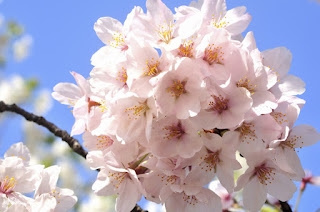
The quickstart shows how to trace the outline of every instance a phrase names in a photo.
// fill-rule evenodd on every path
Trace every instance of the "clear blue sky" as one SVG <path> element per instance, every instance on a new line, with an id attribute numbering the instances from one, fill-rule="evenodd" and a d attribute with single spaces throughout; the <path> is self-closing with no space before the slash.
<path id="1" fill-rule="evenodd" d="M 8 19 L 15 19 L 25 26 L 27 33 L 31 34 L 34 40 L 30 57 L 22 63 L 9 62 L 6 70 L 6 74 L 18 73 L 28 78 L 35 77 L 39 79 L 43 88 L 52 89 L 58 82 L 74 82 L 69 72 L 74 70 L 88 78 L 91 67 L 90 62 L 91 55 L 104 45 L 94 33 L 93 25 L 99 17 L 108 16 L 115 18 L 123 22 L 127 15 L 136 4 L 145 8 L 145 0 L 123 0 L 119 1 L 103 0 L 86 1 L 72 0 L 30 0 L 26 1 L 12 0 L 5 0 L 0 6 L 0 12 Z M 228 8 L 245 5 L 253 18 L 248 30 L 254 32 L 258 47 L 261 51 L 280 46 L 284 46 L 291 50 L 293 57 L 292 67 L 289 73 L 302 78 L 306 83 L 306 93 L 301 97 L 307 101 L 296 124 L 310 124 L 320 131 L 320 112 L 319 108 L 320 98 L 320 68 L 319 64 L 320 58 L 320 43 L 319 39 L 320 31 L 320 5 L 314 1 L 306 0 L 293 1 L 289 0 L 227 0 Z M 69 109 L 60 103 L 54 102 L 53 108 L 46 118 L 66 130 L 70 131 L 74 120 Z M 313 146 L 302 149 L 299 154 L 304 168 L 312 170 L 316 175 L 320 175 L 319 163 L 320 159 L 320 143 Z M 300 206 L 300 211 L 314 211 L 320 207 L 320 189 L 310 186 L 303 196 Z M 188 5 L 190 0 L 163 0 L 171 9 L 183 4 Z M 19 135 L 12 135 L 13 142 Z M 2 155 L 5 149 L 0 149 Z"/>

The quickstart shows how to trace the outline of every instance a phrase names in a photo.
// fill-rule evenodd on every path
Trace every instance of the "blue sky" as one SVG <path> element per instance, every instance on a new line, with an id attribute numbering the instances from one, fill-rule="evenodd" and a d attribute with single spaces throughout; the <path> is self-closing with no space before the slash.
<path id="1" fill-rule="evenodd" d="M 53 86 L 60 82 L 74 82 L 69 72 L 74 70 L 88 78 L 91 69 L 90 60 L 93 53 L 103 46 L 93 30 L 93 25 L 99 17 L 108 16 L 115 18 L 123 22 L 128 14 L 135 5 L 141 6 L 145 9 L 145 0 L 123 0 L 119 1 L 101 0 L 88 1 L 70 0 L 30 0 L 26 1 L 10 0 L 5 0 L 0 6 L 0 12 L 8 19 L 14 19 L 24 25 L 28 34 L 32 35 L 34 41 L 30 57 L 22 63 L 9 62 L 5 74 L 9 76 L 14 73 L 18 73 L 28 78 L 35 77 L 40 80 L 42 88 L 52 90 Z M 306 103 L 296 124 L 310 124 L 320 131 L 320 112 L 319 108 L 320 98 L 320 68 L 319 64 L 320 58 L 320 43 L 319 39 L 320 29 L 320 5 L 314 1 L 304 0 L 295 1 L 289 0 L 227 0 L 228 9 L 238 6 L 246 6 L 248 11 L 253 17 L 252 21 L 247 31 L 253 31 L 256 39 L 258 48 L 262 51 L 280 46 L 284 46 L 291 50 L 293 57 L 290 73 L 303 79 L 306 83 L 306 92 L 302 96 Z M 60 127 L 70 132 L 74 119 L 68 108 L 55 101 L 50 113 L 46 115 L 47 119 L 55 123 Z M 310 147 L 306 147 L 299 152 L 303 167 L 312 170 L 316 175 L 320 175 L 319 163 L 320 159 L 320 143 Z M 299 211 L 314 211 L 320 207 L 320 188 L 309 186 L 302 198 Z M 183 4 L 188 5 L 190 0 L 162 0 L 172 9 Z M 11 135 L 12 143 L 18 139 L 20 135 Z M 1 148 L 0 153 L 5 152 Z"/>

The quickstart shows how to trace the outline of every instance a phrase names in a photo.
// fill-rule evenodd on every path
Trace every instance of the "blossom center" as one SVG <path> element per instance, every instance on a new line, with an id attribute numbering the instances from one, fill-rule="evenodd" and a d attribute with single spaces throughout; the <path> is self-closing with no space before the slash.
<path id="1" fill-rule="evenodd" d="M 218 64 L 222 64 L 222 63 L 224 59 L 223 57 L 224 53 L 221 51 L 222 47 L 214 47 L 214 44 L 209 44 L 209 46 L 205 49 L 205 53 L 203 59 L 204 61 L 208 62 L 209 65 Z"/>
<path id="2" fill-rule="evenodd" d="M 154 60 L 154 58 L 152 58 L 150 62 L 150 60 L 147 60 L 146 64 L 146 68 L 143 68 L 144 72 L 145 77 L 146 76 L 149 76 L 154 77 L 158 75 L 161 71 L 159 68 L 160 62 L 158 60 Z"/>
<path id="3" fill-rule="evenodd" d="M 255 129 L 253 129 L 255 125 L 251 123 L 243 123 L 240 127 L 236 129 L 239 133 L 240 131 L 241 140 L 242 142 L 247 141 L 248 145 L 250 140 L 255 141 L 256 134 L 255 133 Z"/>
<path id="4" fill-rule="evenodd" d="M 51 193 L 51 197 L 52 195 L 56 200 L 59 205 L 60 202 L 60 192 L 56 192 L 55 188 Z"/>
<path id="5" fill-rule="evenodd" d="M 219 17 L 215 17 L 214 13 L 212 16 L 211 23 L 214 27 L 219 28 L 226 28 L 229 23 L 229 22 L 226 21 L 226 17 L 225 15 L 222 19 L 221 16 L 222 15 L 221 12 Z"/>
<path id="6" fill-rule="evenodd" d="M 252 94 L 254 94 L 255 89 L 257 86 L 258 85 L 253 85 L 251 84 L 249 78 L 248 80 L 246 76 L 245 79 L 241 79 L 237 82 L 236 86 L 237 84 L 237 87 L 241 87 L 245 88 Z"/>
<path id="7" fill-rule="evenodd" d="M 163 43 L 169 44 L 170 41 L 173 37 L 173 31 L 174 23 L 171 22 L 171 19 L 167 25 L 166 20 L 163 25 L 159 25 L 159 28 L 155 30 L 157 32 L 160 39 L 160 41 L 165 42 Z"/>
<path id="8" fill-rule="evenodd" d="M 178 55 L 182 57 L 187 57 L 192 58 L 193 56 L 193 51 L 192 53 L 193 49 L 194 43 L 193 41 L 189 41 L 187 42 L 185 41 L 180 45 Z"/>
<path id="9" fill-rule="evenodd" d="M 267 184 L 272 182 L 273 179 L 274 181 L 274 177 L 275 173 L 272 168 L 268 167 L 264 166 L 266 165 L 262 165 L 260 166 L 255 168 L 255 173 L 258 178 L 260 183 L 264 185 L 268 185 Z"/>
<path id="10" fill-rule="evenodd" d="M 177 98 L 181 95 L 186 93 L 185 87 L 186 83 L 186 81 L 182 81 L 182 82 L 179 80 L 174 80 L 171 86 L 172 87 L 167 88 L 167 92 L 170 93 L 171 93 L 172 97 L 176 97 Z"/>
<path id="11" fill-rule="evenodd" d="M 164 175 L 162 177 L 161 175 L 161 180 L 163 183 L 164 181 L 166 185 L 170 184 L 172 185 L 177 183 L 177 180 L 178 182 L 180 178 L 175 175 L 168 176 Z"/>
<path id="12" fill-rule="evenodd" d="M 183 200 L 189 204 L 191 205 L 195 205 L 200 201 L 193 195 L 186 195 L 184 192 L 183 195 Z"/>
<path id="13" fill-rule="evenodd" d="M 287 139 L 287 140 L 281 142 L 280 145 L 283 147 L 288 147 L 294 151 L 295 151 L 297 140 L 301 139 L 303 137 L 301 136 L 297 136 L 296 135 L 292 136 L 293 137 Z M 303 141 L 302 142 L 303 144 Z"/>
<path id="14" fill-rule="evenodd" d="M 208 171 L 211 172 L 212 170 L 216 171 L 216 166 L 220 161 L 219 154 L 220 156 L 220 150 L 215 152 L 209 151 L 208 149 L 208 153 L 203 157 L 204 166 L 201 167 L 201 169 L 204 169 L 207 173 Z M 202 160 L 202 157 L 201 158 Z"/>
<path id="15" fill-rule="evenodd" d="M 173 124 L 169 126 L 167 126 L 161 129 L 167 131 L 165 134 L 164 139 L 169 139 L 167 140 L 173 139 L 177 139 L 179 140 L 185 133 L 184 129 L 182 127 L 181 121 L 180 123 L 179 121 L 177 125 Z"/>
<path id="16" fill-rule="evenodd" d="M 0 183 L 0 192 L 1 192 L 5 194 L 7 194 L 11 193 L 17 184 L 17 180 L 14 178 L 9 178 L 7 175 Z"/>
<path id="17" fill-rule="evenodd" d="M 113 34 L 112 39 L 113 39 L 112 41 L 108 41 L 109 45 L 115 48 L 120 49 L 124 51 L 128 49 L 128 47 L 125 42 L 124 39 L 124 35 L 123 37 L 122 33 L 117 32 Z"/>
<path id="18" fill-rule="evenodd" d="M 214 101 L 210 101 L 209 106 L 210 106 L 209 110 L 214 111 L 220 114 L 224 111 L 228 109 L 228 106 L 229 100 L 225 98 L 220 95 L 219 96 L 213 95 L 212 94 L 212 99 L 213 97 Z"/>
<path id="19" fill-rule="evenodd" d="M 288 120 L 286 118 L 286 114 L 284 114 L 280 112 L 272 112 L 271 115 L 278 124 L 282 124 L 286 122 L 288 122 Z"/>
<path id="20" fill-rule="evenodd" d="M 128 175 L 128 173 L 126 172 L 113 172 L 109 171 L 108 174 L 109 180 L 110 178 L 110 183 L 112 184 L 114 188 L 118 189 L 121 184 L 126 178 Z"/>
<path id="21" fill-rule="evenodd" d="M 126 83 L 127 79 L 127 70 L 123 67 L 122 66 L 122 70 L 118 72 L 118 76 L 117 76 L 116 80 L 118 80 L 124 83 Z"/>
<path id="22" fill-rule="evenodd" d="M 97 144 L 96 142 L 97 149 L 102 150 L 103 150 L 109 147 L 113 144 L 114 141 L 108 136 L 104 135 L 100 135 L 102 136 L 98 136 L 97 139 Z"/>
<path id="23" fill-rule="evenodd" d="M 126 112 L 130 121 L 132 119 L 137 120 L 140 116 L 141 118 L 141 115 L 145 116 L 147 111 L 150 108 L 148 107 L 146 102 L 142 103 L 138 104 L 140 105 L 136 105 L 130 108 L 125 109 L 125 114 Z"/>

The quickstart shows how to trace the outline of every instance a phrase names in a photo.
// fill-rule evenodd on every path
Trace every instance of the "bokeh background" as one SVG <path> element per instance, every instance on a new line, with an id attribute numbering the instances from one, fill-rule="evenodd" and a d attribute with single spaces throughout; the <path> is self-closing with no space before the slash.
<path id="1" fill-rule="evenodd" d="M 16 73 L 27 79 L 37 79 L 39 89 L 34 92 L 39 93 L 45 90 L 50 93 L 55 85 L 60 82 L 75 82 L 69 71 L 75 71 L 88 78 L 91 69 L 90 58 L 103 44 L 96 35 L 92 27 L 99 17 L 110 16 L 123 22 L 128 14 L 135 5 L 140 6 L 145 10 L 145 0 L 121 0 L 117 1 L 105 0 L 84 1 L 74 0 L 30 0 L 26 1 L 12 0 L 4 0 L 0 5 L 0 13 L 5 21 L 15 20 L 24 26 L 24 33 L 30 35 L 25 42 L 32 44 L 28 54 L 28 59 L 18 62 L 13 54 L 8 53 L 5 66 L 1 68 L 0 75 L 3 79 L 9 79 Z M 246 6 L 253 19 L 246 32 L 253 31 L 255 36 L 258 48 L 262 51 L 280 46 L 284 46 L 291 50 L 293 57 L 290 74 L 297 76 L 306 82 L 306 92 L 300 97 L 307 101 L 296 124 L 310 124 L 320 131 L 320 32 L 320 2 L 308 0 L 227 0 L 228 9 L 238 6 Z M 14 143 L 25 140 L 21 120 L 14 115 L 0 124 L 0 156 L 2 156 L 9 146 Z M 43 116 L 61 128 L 70 132 L 74 119 L 69 108 L 53 100 L 52 108 Z M 301 149 L 298 153 L 304 168 L 312 171 L 314 175 L 320 175 L 320 143 L 313 146 Z M 320 187 L 308 186 L 302 197 L 299 209 L 303 212 L 315 211 L 320 208 Z M 83 180 L 90 183 L 95 179 L 95 174 L 81 169 L 86 165 L 81 164 L 79 168 L 83 179 L 76 182 L 81 184 Z M 162 0 L 172 10 L 181 5 L 188 5 L 191 0 Z M 26 108 L 32 110 L 41 103 L 31 98 Z M 57 149 L 49 149 L 41 154 L 58 153 Z M 289 203 L 294 206 L 296 195 Z M 62 151 L 61 156 L 66 153 Z M 67 166 L 64 162 L 60 164 Z M 81 141 L 81 136 L 77 137 Z"/>

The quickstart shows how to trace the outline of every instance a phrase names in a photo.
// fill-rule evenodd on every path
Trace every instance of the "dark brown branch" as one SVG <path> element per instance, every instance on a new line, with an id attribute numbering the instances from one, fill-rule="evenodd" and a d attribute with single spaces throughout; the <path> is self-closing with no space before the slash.
<path id="1" fill-rule="evenodd" d="M 144 210 L 139 206 L 137 204 L 134 208 L 134 210 L 133 208 L 131 212 L 149 212 Z"/>
<path id="2" fill-rule="evenodd" d="M 26 111 L 20 107 L 15 104 L 11 104 L 11 105 L 6 104 L 2 101 L 0 101 L 0 113 L 5 112 L 12 112 L 18 114 L 22 116 L 27 120 L 35 123 L 46 128 L 56 136 L 61 138 L 63 141 L 67 142 L 71 149 L 75 152 L 80 155 L 84 158 L 86 158 L 87 152 L 81 145 L 78 140 L 69 135 L 69 133 L 64 130 L 62 130 L 59 128 L 54 124 L 46 120 L 44 117 L 33 114 Z M 132 211 L 133 212 L 147 212 L 142 209 L 137 205 L 136 205 Z"/>
<path id="3" fill-rule="evenodd" d="M 0 101 L 0 113 L 5 112 L 5 111 L 12 112 L 18 114 L 22 116 L 27 120 L 35 123 L 46 128 L 56 136 L 61 138 L 63 141 L 67 142 L 71 149 L 78 154 L 85 158 L 86 158 L 87 152 L 88 151 L 84 150 L 80 143 L 75 139 L 69 135 L 66 131 L 59 128 L 54 124 L 46 120 L 44 117 L 35 115 L 26 111 L 15 104 L 9 105 L 6 104 L 2 101 Z"/>
<path id="4" fill-rule="evenodd" d="M 281 206 L 281 210 L 284 212 L 292 212 L 292 210 L 289 204 L 286 202 L 279 201 Z"/>

